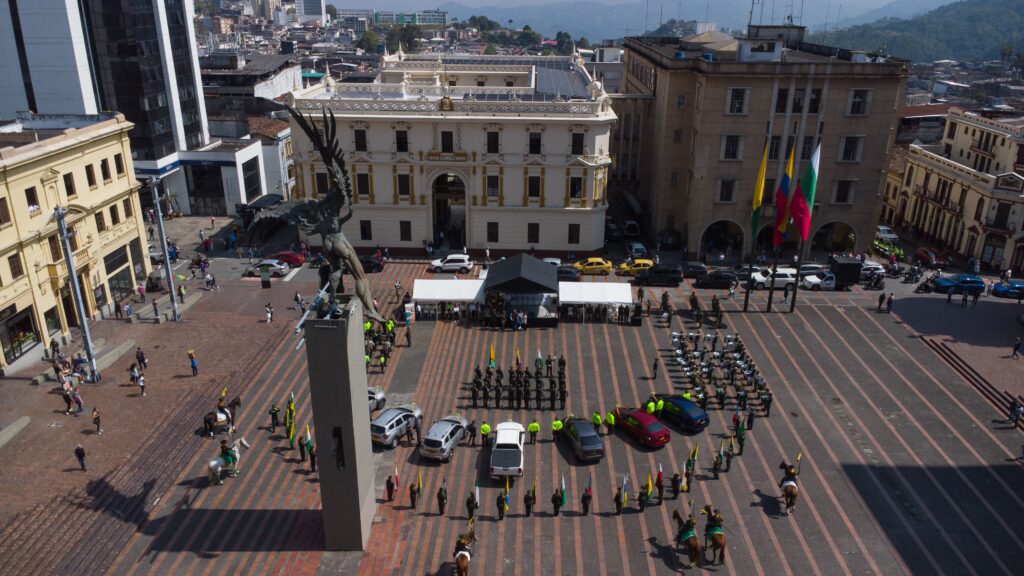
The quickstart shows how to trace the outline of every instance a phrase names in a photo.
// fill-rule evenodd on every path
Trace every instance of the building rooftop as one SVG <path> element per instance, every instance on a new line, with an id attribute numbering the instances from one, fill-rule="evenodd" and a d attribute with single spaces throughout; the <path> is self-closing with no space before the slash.
<path id="1" fill-rule="evenodd" d="M 93 128 L 100 128 L 99 124 L 130 124 L 120 113 L 108 112 L 92 115 L 77 114 L 59 115 L 42 115 L 24 111 L 11 120 L 0 120 L 0 159 L 2 159 L 38 148 L 40 149 L 66 140 L 89 134 Z"/>
<path id="2" fill-rule="evenodd" d="M 272 118 L 255 116 L 253 117 L 248 117 L 247 120 L 250 132 L 253 136 L 264 137 L 273 140 L 277 138 L 280 133 L 290 128 L 290 124 L 285 121 Z"/>
<path id="3" fill-rule="evenodd" d="M 938 116 L 945 116 L 955 104 L 945 103 L 928 104 L 909 106 L 905 106 L 900 109 L 900 118 L 916 118 Z"/>
<path id="4" fill-rule="evenodd" d="M 243 56 L 236 54 L 215 54 L 202 59 L 201 66 L 201 75 L 206 76 L 261 76 L 275 72 L 292 64 L 290 55 L 273 55 L 253 53 Z"/>

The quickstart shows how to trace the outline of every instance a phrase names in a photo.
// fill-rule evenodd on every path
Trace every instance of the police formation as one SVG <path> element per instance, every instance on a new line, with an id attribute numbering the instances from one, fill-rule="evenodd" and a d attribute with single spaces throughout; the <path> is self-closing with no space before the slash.
<path id="1" fill-rule="evenodd" d="M 385 371 L 395 345 L 395 339 L 396 325 L 395 321 L 389 318 L 383 324 L 367 320 L 363 322 L 364 340 L 364 361 L 368 373 L 376 367 L 381 373 Z"/>
<path id="2" fill-rule="evenodd" d="M 551 354 L 544 358 L 537 356 L 533 370 L 521 363 L 516 366 L 510 366 L 506 373 L 499 365 L 493 368 L 489 365 L 483 371 L 479 365 L 475 368 L 470 393 L 473 408 L 488 407 L 501 408 L 503 404 L 508 409 L 565 410 L 568 393 L 566 379 L 566 361 L 561 354 L 556 360 Z"/>

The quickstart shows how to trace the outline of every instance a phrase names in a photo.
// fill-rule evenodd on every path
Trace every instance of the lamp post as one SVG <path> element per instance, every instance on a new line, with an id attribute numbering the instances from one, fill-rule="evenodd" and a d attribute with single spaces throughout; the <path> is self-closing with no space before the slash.
<path id="1" fill-rule="evenodd" d="M 96 363 L 91 335 L 88 324 L 88 318 L 81 292 L 81 287 L 79 283 L 70 242 L 71 234 L 67 228 L 65 219 L 69 211 L 57 205 L 54 210 L 54 215 L 58 228 L 58 232 L 68 272 L 75 311 L 78 317 L 83 338 L 84 346 L 90 370 L 90 382 L 98 382 L 101 376 Z"/>
<path id="2" fill-rule="evenodd" d="M 159 192 L 160 179 L 156 177 L 151 177 L 148 181 L 153 197 L 154 208 L 156 217 L 159 237 L 164 268 L 167 279 L 172 311 L 172 318 L 175 322 L 181 320 L 177 303 L 175 299 L 175 289 L 169 254 L 162 215 L 162 211 Z"/>

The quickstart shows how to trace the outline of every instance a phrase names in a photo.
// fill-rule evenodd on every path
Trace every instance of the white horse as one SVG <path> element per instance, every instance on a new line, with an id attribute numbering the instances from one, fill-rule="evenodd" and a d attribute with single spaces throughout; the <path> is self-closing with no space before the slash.
<path id="1" fill-rule="evenodd" d="M 239 437 L 232 442 L 229 446 L 229 450 L 234 460 L 233 464 L 228 464 L 222 454 L 219 454 L 208 463 L 208 480 L 211 485 L 219 485 L 223 484 L 222 472 L 226 472 L 232 477 L 237 477 L 239 473 L 239 467 L 241 447 L 248 449 L 250 446 L 244 437 Z"/>

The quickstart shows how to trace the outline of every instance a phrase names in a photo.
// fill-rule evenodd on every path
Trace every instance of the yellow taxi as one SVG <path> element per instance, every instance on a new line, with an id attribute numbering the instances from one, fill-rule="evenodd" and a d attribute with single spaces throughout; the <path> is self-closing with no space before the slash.
<path id="1" fill-rule="evenodd" d="M 584 260 L 577 261 L 574 265 L 582 274 L 601 275 L 608 275 L 612 272 L 613 266 L 612 262 L 603 259 L 599 257 L 592 257 Z"/>
<path id="2" fill-rule="evenodd" d="M 621 276 L 630 276 L 635 275 L 636 272 L 642 270 L 646 270 L 654 266 L 654 262 L 649 259 L 636 259 L 623 261 L 618 267 L 616 273 Z"/>

